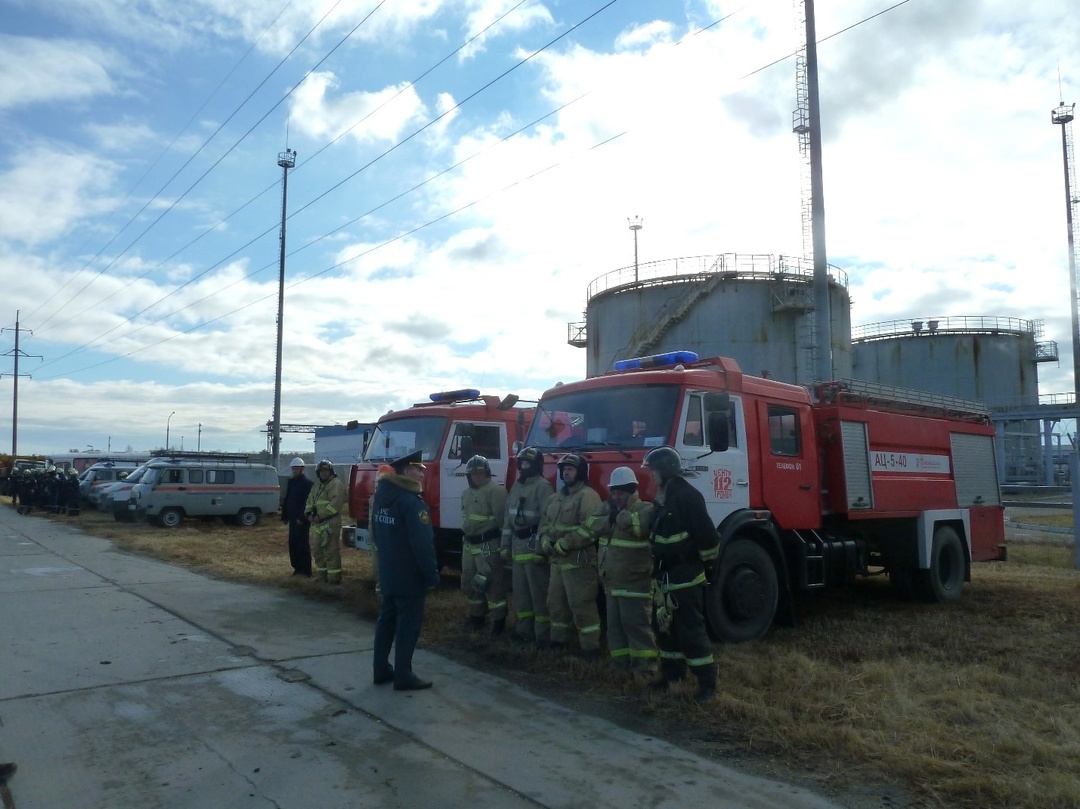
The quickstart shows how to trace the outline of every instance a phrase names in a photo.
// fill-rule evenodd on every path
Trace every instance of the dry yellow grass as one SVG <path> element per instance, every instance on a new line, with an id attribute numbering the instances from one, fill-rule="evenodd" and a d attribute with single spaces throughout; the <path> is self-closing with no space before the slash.
<path id="1" fill-rule="evenodd" d="M 1080 638 L 1076 629 L 1080 606 L 1080 574 L 1074 571 L 1071 545 L 1011 544 L 1009 564 L 978 564 L 960 602 L 934 606 L 896 601 L 885 579 L 871 580 L 802 605 L 799 628 L 776 628 L 763 641 L 717 648 L 722 680 L 717 701 L 703 708 L 692 703 L 690 685 L 666 698 L 646 698 L 640 685 L 611 675 L 608 666 L 517 648 L 506 642 L 478 642 L 460 630 L 465 611 L 455 577 L 448 573 L 429 601 L 422 644 L 546 692 L 551 685 L 573 683 L 575 705 L 659 736 L 667 734 L 700 752 L 780 774 L 802 773 L 803 780 L 843 793 L 869 782 L 897 792 L 909 805 L 1033 809 L 1080 806 Z M 77 519 L 87 531 L 113 538 L 119 545 L 220 577 L 288 588 L 310 597 L 341 599 L 363 615 L 374 617 L 376 609 L 367 554 L 344 549 L 344 585 L 334 588 L 289 576 L 284 527 L 269 518 L 253 530 L 213 523 L 189 523 L 176 531 L 119 523 L 93 512 Z"/>

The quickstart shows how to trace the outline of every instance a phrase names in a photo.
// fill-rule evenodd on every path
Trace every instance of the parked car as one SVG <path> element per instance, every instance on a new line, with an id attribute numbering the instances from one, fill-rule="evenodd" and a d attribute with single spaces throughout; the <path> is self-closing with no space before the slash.
<path id="1" fill-rule="evenodd" d="M 220 516 L 242 526 L 255 526 L 263 513 L 273 513 L 278 510 L 280 489 L 277 472 L 271 465 L 210 458 L 156 458 L 147 463 L 144 472 L 132 487 L 128 499 L 127 508 L 132 515 L 169 528 L 178 527 L 187 517 Z"/>

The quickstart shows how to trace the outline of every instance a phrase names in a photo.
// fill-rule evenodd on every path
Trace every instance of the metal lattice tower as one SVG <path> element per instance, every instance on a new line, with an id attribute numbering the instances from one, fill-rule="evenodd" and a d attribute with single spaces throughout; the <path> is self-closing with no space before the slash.
<path id="1" fill-rule="evenodd" d="M 811 142 L 809 112 L 809 91 L 807 70 L 805 32 L 806 22 L 804 0 L 794 0 L 797 39 L 799 43 L 796 58 L 796 95 L 797 105 L 793 113 L 793 132 L 797 135 L 800 159 L 800 192 L 802 239 L 802 257 L 806 260 L 813 260 L 812 203 L 811 166 L 810 146 Z"/>
<path id="2" fill-rule="evenodd" d="M 1075 104 L 1067 105 L 1062 101 L 1051 113 L 1052 123 L 1061 127 L 1064 169 L 1070 288 L 1074 390 L 1076 401 L 1080 402 L 1080 312 L 1078 308 L 1077 248 L 1080 243 L 1080 236 L 1077 232 L 1078 224 L 1073 209 L 1080 200 L 1075 196 L 1077 192 L 1072 131 Z"/>

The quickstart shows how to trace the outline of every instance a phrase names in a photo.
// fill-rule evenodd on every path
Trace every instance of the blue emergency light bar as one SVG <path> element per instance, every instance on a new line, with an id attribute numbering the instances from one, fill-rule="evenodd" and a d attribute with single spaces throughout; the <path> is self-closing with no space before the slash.
<path id="1" fill-rule="evenodd" d="M 615 371 L 621 371 L 671 366 L 683 363 L 696 362 L 700 357 L 694 352 L 682 350 L 641 357 L 616 361 L 613 366 Z"/>
<path id="2" fill-rule="evenodd" d="M 448 391 L 433 393 L 429 395 L 431 401 L 437 403 L 445 403 L 475 399 L 480 397 L 480 391 L 477 389 L 460 389 L 458 390 Z"/>

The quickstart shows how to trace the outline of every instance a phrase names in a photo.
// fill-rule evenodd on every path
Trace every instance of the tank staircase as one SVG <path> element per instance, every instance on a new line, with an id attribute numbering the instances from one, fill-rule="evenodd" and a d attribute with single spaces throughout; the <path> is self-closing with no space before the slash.
<path id="1" fill-rule="evenodd" d="M 812 284 L 805 279 L 789 278 L 782 271 L 772 285 L 772 308 L 774 313 L 792 313 L 798 320 L 794 328 L 795 349 L 795 383 L 807 385 L 812 383 L 816 364 L 816 319 Z"/>
<path id="2" fill-rule="evenodd" d="M 699 301 L 713 291 L 720 282 L 731 275 L 723 271 L 723 256 L 719 256 L 707 272 L 705 280 L 697 282 L 695 289 L 684 297 L 674 298 L 662 308 L 657 316 L 633 345 L 627 356 L 632 357 L 642 356 L 649 352 L 672 326 L 684 319 Z M 668 314 L 667 308 L 677 300 L 679 305 Z"/>

